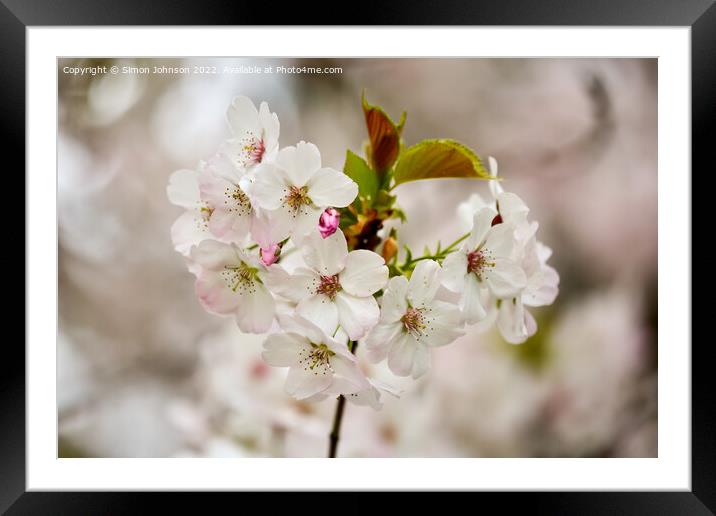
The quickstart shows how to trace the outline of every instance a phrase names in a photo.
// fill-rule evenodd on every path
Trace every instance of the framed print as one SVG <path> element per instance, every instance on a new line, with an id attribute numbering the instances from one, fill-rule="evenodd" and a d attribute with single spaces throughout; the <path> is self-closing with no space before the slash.
<path id="1" fill-rule="evenodd" d="M 26 349 L 7 378 L 2 408 L 11 422 L 4 427 L 2 509 L 17 514 L 46 512 L 63 504 L 67 513 L 137 510 L 121 493 L 71 494 L 80 491 L 530 491 L 504 503 L 526 502 L 546 513 L 709 513 L 715 508 L 712 382 L 704 350 L 691 340 L 691 168 L 711 140 L 715 9 L 710 1 L 682 4 L 556 5 L 444 5 L 435 19 L 429 5 L 416 5 L 399 19 L 394 11 L 356 13 L 355 26 L 296 26 L 290 6 L 267 27 L 251 13 L 206 9 L 190 2 L 157 2 L 134 11 L 112 4 L 73 2 L 66 7 L 7 1 L 2 8 L 4 127 L 9 148 L 20 147 L 25 133 L 26 206 Z"/>

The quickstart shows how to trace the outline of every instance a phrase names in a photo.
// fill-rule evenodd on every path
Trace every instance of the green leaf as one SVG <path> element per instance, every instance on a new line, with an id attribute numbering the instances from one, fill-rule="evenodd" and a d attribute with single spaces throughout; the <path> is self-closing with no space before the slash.
<path id="1" fill-rule="evenodd" d="M 378 191 L 379 185 L 379 180 L 376 173 L 371 169 L 364 159 L 349 150 L 347 152 L 343 172 L 356 182 L 359 188 L 359 196 L 364 199 L 369 200 L 371 203 L 375 201 Z"/>
<path id="2" fill-rule="evenodd" d="M 406 149 L 401 155 L 395 167 L 394 176 L 396 186 L 406 182 L 425 179 L 453 178 L 493 179 L 478 155 L 468 147 L 456 141 L 447 139 L 434 139 L 423 141 Z"/>
<path id="3" fill-rule="evenodd" d="M 381 175 L 392 167 L 396 160 L 400 151 L 400 138 L 406 118 L 406 112 L 402 113 L 400 121 L 396 125 L 380 106 L 369 105 L 365 97 L 365 90 L 361 99 L 366 122 L 370 143 L 369 163 Z"/>

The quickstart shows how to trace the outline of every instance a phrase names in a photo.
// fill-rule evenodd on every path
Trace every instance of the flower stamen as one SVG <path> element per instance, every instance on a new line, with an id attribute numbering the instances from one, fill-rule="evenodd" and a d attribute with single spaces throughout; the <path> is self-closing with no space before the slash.
<path id="1" fill-rule="evenodd" d="M 340 292 L 342 288 L 339 281 L 339 277 L 337 274 L 332 276 L 320 276 L 320 283 L 316 290 L 316 293 L 326 295 L 330 300 L 334 300 L 338 292 Z"/>
<path id="2" fill-rule="evenodd" d="M 334 373 L 330 363 L 330 358 L 336 354 L 332 351 L 324 344 L 319 344 L 319 345 L 311 343 L 311 349 L 301 349 L 299 353 L 299 365 L 302 366 L 305 371 L 312 371 L 316 375 L 320 374 L 325 375 L 329 373 Z"/>

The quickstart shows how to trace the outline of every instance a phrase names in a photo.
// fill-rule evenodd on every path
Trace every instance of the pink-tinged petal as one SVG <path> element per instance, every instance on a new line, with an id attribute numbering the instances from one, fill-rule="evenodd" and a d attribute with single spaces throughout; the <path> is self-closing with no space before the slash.
<path id="1" fill-rule="evenodd" d="M 490 252 L 492 257 L 502 257 L 509 258 L 512 252 L 515 242 L 514 227 L 506 223 L 502 223 L 491 227 L 486 236 L 485 248 Z"/>
<path id="2" fill-rule="evenodd" d="M 450 291 L 460 293 L 464 291 L 467 278 L 467 268 L 468 262 L 466 253 L 461 249 L 448 255 L 443 261 L 441 279 L 443 285 Z"/>
<path id="3" fill-rule="evenodd" d="M 256 167 L 255 180 L 251 188 L 251 193 L 254 200 L 260 208 L 267 210 L 278 210 L 283 205 L 283 201 L 289 190 L 283 172 L 273 164 L 263 163 Z"/>
<path id="4" fill-rule="evenodd" d="M 388 366 L 393 373 L 398 376 L 408 376 L 412 373 L 417 347 L 423 345 L 416 342 L 412 336 L 406 333 L 401 333 L 394 342 L 388 353 Z"/>
<path id="5" fill-rule="evenodd" d="M 332 384 L 333 374 L 316 373 L 308 368 L 296 367 L 290 368 L 286 379 L 285 388 L 286 392 L 297 400 L 305 399 L 320 393 Z"/>
<path id="6" fill-rule="evenodd" d="M 483 287 L 474 274 L 470 274 L 466 279 L 465 288 L 459 303 L 463 311 L 463 319 L 469 324 L 475 324 L 486 317 L 486 311 L 483 305 L 481 292 Z"/>
<path id="7" fill-rule="evenodd" d="M 403 323 L 395 322 L 393 323 L 380 323 L 375 326 L 364 340 L 366 347 L 368 360 L 373 363 L 377 363 L 385 359 L 392 345 L 403 333 Z"/>
<path id="8" fill-rule="evenodd" d="M 212 214 L 209 221 L 209 229 L 212 234 L 217 237 L 228 241 L 239 242 L 243 240 L 250 232 L 253 217 L 251 212 L 235 213 L 217 209 Z"/>
<path id="9" fill-rule="evenodd" d="M 441 273 L 440 266 L 436 261 L 430 260 L 426 260 L 418 263 L 414 270 L 409 281 L 407 297 L 413 307 L 420 307 L 424 306 L 433 300 L 438 289 L 440 287 Z"/>
<path id="10" fill-rule="evenodd" d="M 167 197 L 172 204 L 189 209 L 195 209 L 199 208 L 200 196 L 198 181 L 198 172 L 191 170 L 183 169 L 175 172 L 170 176 L 169 183 L 167 187 Z"/>
<path id="11" fill-rule="evenodd" d="M 308 143 L 301 141 L 294 147 L 285 147 L 279 151 L 276 161 L 279 166 L 284 170 L 291 185 L 300 187 L 306 185 L 314 173 L 321 168 L 321 157 L 318 149 L 313 143 Z"/>
<path id="12" fill-rule="evenodd" d="M 425 337 L 419 340 L 429 346 L 435 347 L 449 344 L 459 337 L 464 336 L 461 311 L 456 305 L 440 301 L 434 301 L 425 312 L 425 320 L 426 326 L 425 333 Z"/>
<path id="13" fill-rule="evenodd" d="M 412 378 L 417 379 L 426 373 L 430 369 L 431 363 L 431 350 L 426 346 L 419 345 L 415 349 L 411 374 Z"/>
<path id="14" fill-rule="evenodd" d="M 212 238 L 211 234 L 208 230 L 208 225 L 203 217 L 198 212 L 192 211 L 186 211 L 175 221 L 171 228 L 171 236 L 175 249 L 184 256 L 190 256 L 190 252 L 193 246 L 197 245 L 204 240 Z"/>
<path id="15" fill-rule="evenodd" d="M 519 344 L 524 342 L 528 337 L 528 330 L 525 322 L 525 312 L 522 302 L 517 298 L 507 299 L 502 301 L 499 308 L 497 320 L 497 326 L 501 334 L 506 341 L 513 344 Z"/>
<path id="16" fill-rule="evenodd" d="M 340 273 L 340 284 L 345 291 L 353 295 L 361 297 L 371 296 L 385 286 L 388 280 L 389 272 L 384 260 L 381 256 L 371 251 L 365 250 L 358 250 L 348 253 L 344 268 Z"/>
<path id="17" fill-rule="evenodd" d="M 306 298 L 315 295 L 321 278 L 313 271 L 303 267 L 297 268 L 293 273 L 289 273 L 279 266 L 275 266 L 269 268 L 265 275 L 265 282 L 270 289 L 277 294 L 297 303 Z"/>
<path id="18" fill-rule="evenodd" d="M 247 137 L 249 135 L 256 136 L 260 136 L 258 120 L 258 112 L 254 104 L 248 97 L 242 96 L 238 96 L 233 99 L 231 106 L 227 109 L 227 119 L 231 132 L 235 138 L 240 139 Z"/>
<path id="19" fill-rule="evenodd" d="M 199 245 L 194 247 L 191 252 L 191 259 L 208 270 L 219 271 L 223 270 L 226 265 L 231 264 L 237 264 L 241 261 L 237 249 L 231 245 L 214 240 L 204 240 Z"/>
<path id="20" fill-rule="evenodd" d="M 274 113 L 270 112 L 269 106 L 266 102 L 262 102 L 260 106 L 258 115 L 259 125 L 262 129 L 263 138 L 266 154 L 271 154 L 278 146 L 278 142 L 280 131 L 280 125 L 278 116 Z"/>
<path id="21" fill-rule="evenodd" d="M 206 310 L 213 313 L 222 314 L 230 314 L 234 312 L 241 301 L 240 296 L 230 288 L 221 276 L 219 272 L 207 270 L 204 270 L 199 274 L 195 283 L 195 291 L 200 301 Z"/>
<path id="22" fill-rule="evenodd" d="M 319 233 L 314 231 L 307 239 L 303 252 L 304 259 L 308 267 L 312 269 L 322 276 L 332 276 L 342 271 L 346 263 L 348 256 L 347 243 L 343 232 L 338 232 L 325 239 L 321 237 Z"/>
<path id="23" fill-rule="evenodd" d="M 398 322 L 403 316 L 408 308 L 407 297 L 409 282 L 405 276 L 396 276 L 389 280 L 388 286 L 383 295 L 381 301 L 381 322 L 389 323 Z"/>
<path id="24" fill-rule="evenodd" d="M 275 217 L 276 212 L 263 211 L 254 217 L 251 228 L 251 237 L 261 248 L 266 248 L 283 241 L 289 236 L 291 228 L 291 223 L 289 217 L 279 218 Z"/>
<path id="25" fill-rule="evenodd" d="M 281 333 L 271 335 L 267 338 L 263 345 L 262 357 L 267 364 L 277 367 L 289 367 L 298 363 L 299 357 L 299 350 L 306 346 L 306 341 L 299 335 L 292 333 Z"/>
<path id="26" fill-rule="evenodd" d="M 336 330 L 338 326 L 338 311 L 336 305 L 325 295 L 320 294 L 307 297 L 299 303 L 296 309 L 296 313 L 305 318 L 316 325 L 328 335 L 332 335 Z"/>
<path id="27" fill-rule="evenodd" d="M 308 183 L 308 194 L 315 205 L 322 207 L 327 207 L 329 206 L 342 208 L 351 204 L 358 194 L 358 187 L 356 183 L 345 174 L 330 168 L 322 168 L 315 173 Z"/>
<path id="28" fill-rule="evenodd" d="M 492 226 L 492 221 L 496 215 L 495 211 L 489 208 L 484 208 L 475 213 L 473 220 L 473 227 L 470 236 L 466 241 L 465 248 L 466 246 L 467 251 L 473 251 L 483 243 L 488 232 Z"/>
<path id="29" fill-rule="evenodd" d="M 513 297 L 521 293 L 527 284 L 527 279 L 522 268 L 513 261 L 506 258 L 495 258 L 493 267 L 488 268 L 484 273 L 485 281 L 492 293 L 497 297 L 501 299 Z"/>
<path id="30" fill-rule="evenodd" d="M 264 333 L 269 330 L 274 319 L 276 309 L 273 297 L 266 287 L 259 283 L 254 283 L 253 289 L 241 295 L 239 303 L 236 309 L 236 318 L 238 326 L 243 332 L 252 333 Z"/>
<path id="31" fill-rule="evenodd" d="M 338 311 L 339 323 L 341 327 L 345 330 L 351 340 L 358 340 L 364 337 L 372 328 L 377 323 L 380 316 L 380 311 L 376 300 L 372 296 L 366 297 L 356 297 L 344 292 L 339 292 L 334 301 Z"/>

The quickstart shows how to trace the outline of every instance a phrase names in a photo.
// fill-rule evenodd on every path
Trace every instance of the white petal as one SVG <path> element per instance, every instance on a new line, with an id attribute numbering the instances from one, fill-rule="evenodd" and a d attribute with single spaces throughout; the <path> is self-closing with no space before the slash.
<path id="1" fill-rule="evenodd" d="M 192 247 L 198 244 L 204 240 L 212 238 L 211 234 L 208 230 L 208 226 L 202 215 L 195 211 L 185 211 L 174 223 L 171 228 L 171 238 L 176 250 L 184 256 L 189 256 Z"/>
<path id="2" fill-rule="evenodd" d="M 520 300 L 516 298 L 503 300 L 500 305 L 497 321 L 497 326 L 501 334 L 506 341 L 513 344 L 519 344 L 525 341 L 528 337 L 528 331 L 525 322 L 524 308 Z"/>
<path id="3" fill-rule="evenodd" d="M 488 206 L 488 205 L 479 194 L 473 192 L 467 200 L 459 204 L 457 210 L 459 228 L 463 234 L 472 230 L 474 214 L 481 209 Z"/>
<path id="4" fill-rule="evenodd" d="M 296 313 L 313 323 L 326 333 L 330 335 L 334 334 L 338 326 L 338 312 L 335 304 L 326 296 L 322 294 L 318 294 L 307 298 L 301 301 L 296 308 Z"/>
<path id="5" fill-rule="evenodd" d="M 493 294 L 499 298 L 509 298 L 517 295 L 526 287 L 527 281 L 525 274 L 521 267 L 511 260 L 506 258 L 496 258 L 493 260 L 495 265 L 484 272 L 485 281 Z"/>
<path id="6" fill-rule="evenodd" d="M 371 387 L 365 376 L 360 370 L 355 362 L 347 360 L 343 357 L 336 355 L 331 358 L 330 362 L 335 372 L 335 374 L 348 381 L 354 387 L 347 389 L 342 389 L 346 392 L 355 392 Z"/>
<path id="7" fill-rule="evenodd" d="M 544 306 L 552 304 L 558 294 L 559 276 L 555 269 L 550 266 L 546 265 L 539 271 L 528 278 L 528 285 L 522 295 L 523 302 L 529 306 Z"/>
<path id="8" fill-rule="evenodd" d="M 502 218 L 505 223 L 517 225 L 525 221 L 529 211 L 529 209 L 522 199 L 514 193 L 508 192 L 503 192 L 498 195 L 497 200 Z"/>
<path id="9" fill-rule="evenodd" d="M 271 366 L 280 367 L 288 367 L 296 364 L 299 359 L 299 350 L 305 345 L 306 341 L 299 335 L 292 333 L 281 333 L 271 335 L 267 338 L 263 345 L 262 359 Z"/>
<path id="10" fill-rule="evenodd" d="M 328 337 L 325 332 L 314 323 L 299 314 L 291 313 L 293 314 L 278 314 L 277 316 L 280 326 L 285 332 L 298 334 L 304 336 L 312 343 L 319 344 L 323 343 L 333 348 L 335 341 Z"/>
<path id="11" fill-rule="evenodd" d="M 288 273 L 280 265 L 276 265 L 269 268 L 265 275 L 266 284 L 275 293 L 297 303 L 306 298 L 316 294 L 316 290 L 319 285 L 319 277 L 315 272 L 309 269 L 301 267 L 296 269 L 293 273 Z"/>
<path id="12" fill-rule="evenodd" d="M 381 322 L 396 322 L 400 320 L 407 310 L 408 306 L 406 297 L 407 297 L 409 282 L 405 276 L 397 276 L 390 279 L 388 286 L 381 299 Z"/>
<path id="13" fill-rule="evenodd" d="M 474 274 L 470 274 L 466 280 L 465 289 L 460 300 L 460 305 L 463 311 L 463 319 L 469 324 L 475 324 L 486 317 L 486 312 L 481 299 L 481 294 L 482 286 L 479 282 Z"/>
<path id="14" fill-rule="evenodd" d="M 322 168 L 315 173 L 308 183 L 308 195 L 317 206 L 324 207 L 346 207 L 354 200 L 358 193 L 358 187 L 356 183 L 343 173 L 330 168 Z"/>
<path id="15" fill-rule="evenodd" d="M 412 371 L 417 347 L 423 345 L 418 343 L 408 333 L 402 333 L 395 341 L 391 347 L 388 354 L 388 366 L 393 373 L 398 376 L 409 376 Z"/>
<path id="16" fill-rule="evenodd" d="M 200 201 L 200 195 L 198 181 L 198 172 L 191 170 L 183 169 L 175 172 L 170 176 L 169 183 L 167 187 L 167 196 L 170 202 L 175 205 L 187 208 L 196 209 Z"/>
<path id="17" fill-rule="evenodd" d="M 428 327 L 424 331 L 425 337 L 417 340 L 429 346 L 445 346 L 464 334 L 461 323 L 462 315 L 459 308 L 455 305 L 439 301 L 434 301 L 425 312 L 425 322 Z"/>
<path id="18" fill-rule="evenodd" d="M 403 324 L 399 323 L 380 323 L 375 326 L 364 340 L 367 350 L 367 356 L 370 362 L 376 363 L 385 359 L 392 345 L 395 341 L 403 332 Z"/>
<path id="19" fill-rule="evenodd" d="M 372 296 L 366 297 L 356 297 L 344 292 L 339 292 L 336 297 L 334 302 L 338 310 L 339 324 L 346 332 L 351 340 L 357 340 L 363 338 L 370 329 L 377 323 L 380 316 L 380 311 L 376 300 Z"/>
<path id="20" fill-rule="evenodd" d="M 304 205 L 297 213 L 292 210 L 289 210 L 289 215 L 292 219 L 293 226 L 291 231 L 293 240 L 299 244 L 306 235 L 313 233 L 318 233 L 317 229 L 323 209 L 321 209 L 312 204 L 308 206 Z"/>
<path id="21" fill-rule="evenodd" d="M 285 385 L 285 389 L 288 394 L 299 400 L 307 398 L 324 391 L 331 383 L 333 379 L 333 374 L 314 373 L 314 371 L 292 366 L 288 373 Z"/>
<path id="22" fill-rule="evenodd" d="M 225 211 L 217 208 L 211 215 L 209 222 L 209 230 L 215 236 L 224 240 L 235 242 L 240 242 L 249 234 L 251 227 L 253 216 L 251 212 L 242 212 L 236 213 Z"/>
<path id="23" fill-rule="evenodd" d="M 242 96 L 238 96 L 233 99 L 231 106 L 227 109 L 227 118 L 232 134 L 239 139 L 246 137 L 250 135 L 256 137 L 260 136 L 258 122 L 258 112 L 252 101 L 248 97 Z"/>
<path id="24" fill-rule="evenodd" d="M 370 296 L 385 286 L 388 280 L 389 272 L 382 257 L 376 253 L 366 250 L 356 250 L 349 253 L 345 262 L 345 267 L 340 273 L 340 284 L 345 291 L 353 295 L 361 297 Z"/>
<path id="25" fill-rule="evenodd" d="M 492 257 L 510 257 L 515 243 L 514 231 L 514 227 L 506 223 L 501 223 L 490 228 L 486 236 L 485 248 L 491 253 Z"/>
<path id="26" fill-rule="evenodd" d="M 414 379 L 416 379 L 423 375 L 430 369 L 431 363 L 431 350 L 426 346 L 419 345 L 415 349 L 414 359 L 411 375 Z"/>
<path id="27" fill-rule="evenodd" d="M 303 253 L 304 259 L 307 265 L 322 276 L 332 276 L 342 271 L 346 263 L 348 256 L 347 243 L 344 235 L 342 231 L 336 231 L 334 234 L 324 239 L 318 232 L 314 232 L 307 238 Z"/>
<path id="28" fill-rule="evenodd" d="M 313 143 L 308 143 L 301 141 L 294 147 L 285 147 L 279 151 L 276 162 L 286 173 L 291 185 L 300 187 L 306 185 L 315 172 L 319 170 L 321 166 L 321 157 L 318 149 Z"/>
<path id="29" fill-rule="evenodd" d="M 263 333 L 269 330 L 273 321 L 275 314 L 275 302 L 270 292 L 262 284 L 254 283 L 253 291 L 242 295 L 236 310 L 236 318 L 238 326 L 243 332 L 254 333 Z"/>
<path id="30" fill-rule="evenodd" d="M 215 271 L 205 270 L 198 275 L 195 285 L 195 292 L 201 303 L 207 311 L 218 314 L 229 314 L 235 311 L 240 301 L 240 297 L 237 293 L 230 289 L 219 273 Z"/>
<path id="31" fill-rule="evenodd" d="M 278 142 L 280 130 L 280 125 L 278 117 L 275 113 L 271 113 L 268 105 L 266 102 L 262 102 L 260 106 L 258 116 L 260 125 L 262 129 L 265 149 L 265 155 L 270 153 L 278 146 Z"/>
<path id="32" fill-rule="evenodd" d="M 421 307 L 432 301 L 440 285 L 440 266 L 436 261 L 430 260 L 425 260 L 418 263 L 413 272 L 409 281 L 407 297 L 413 307 Z"/>
<path id="33" fill-rule="evenodd" d="M 459 250 L 448 255 L 443 261 L 441 279 L 443 285 L 448 289 L 454 292 L 460 293 L 464 290 L 467 279 L 467 255 L 463 250 Z"/>
<path id="34" fill-rule="evenodd" d="M 466 242 L 466 247 L 468 251 L 473 251 L 483 243 L 487 234 L 491 227 L 492 221 L 496 215 L 496 212 L 489 208 L 484 208 L 475 213 L 473 220 L 473 228 L 469 237 Z"/>
<path id="35" fill-rule="evenodd" d="M 268 210 L 278 210 L 283 204 L 283 200 L 288 192 L 287 183 L 283 172 L 273 165 L 268 163 L 262 163 L 256 167 L 256 178 L 251 188 L 251 193 L 255 202 L 262 208 Z"/>
<path id="36" fill-rule="evenodd" d="M 241 260 L 237 251 L 232 245 L 213 240 L 205 240 L 191 250 L 191 259 L 208 270 L 222 271 L 227 264 L 239 264 Z"/>

